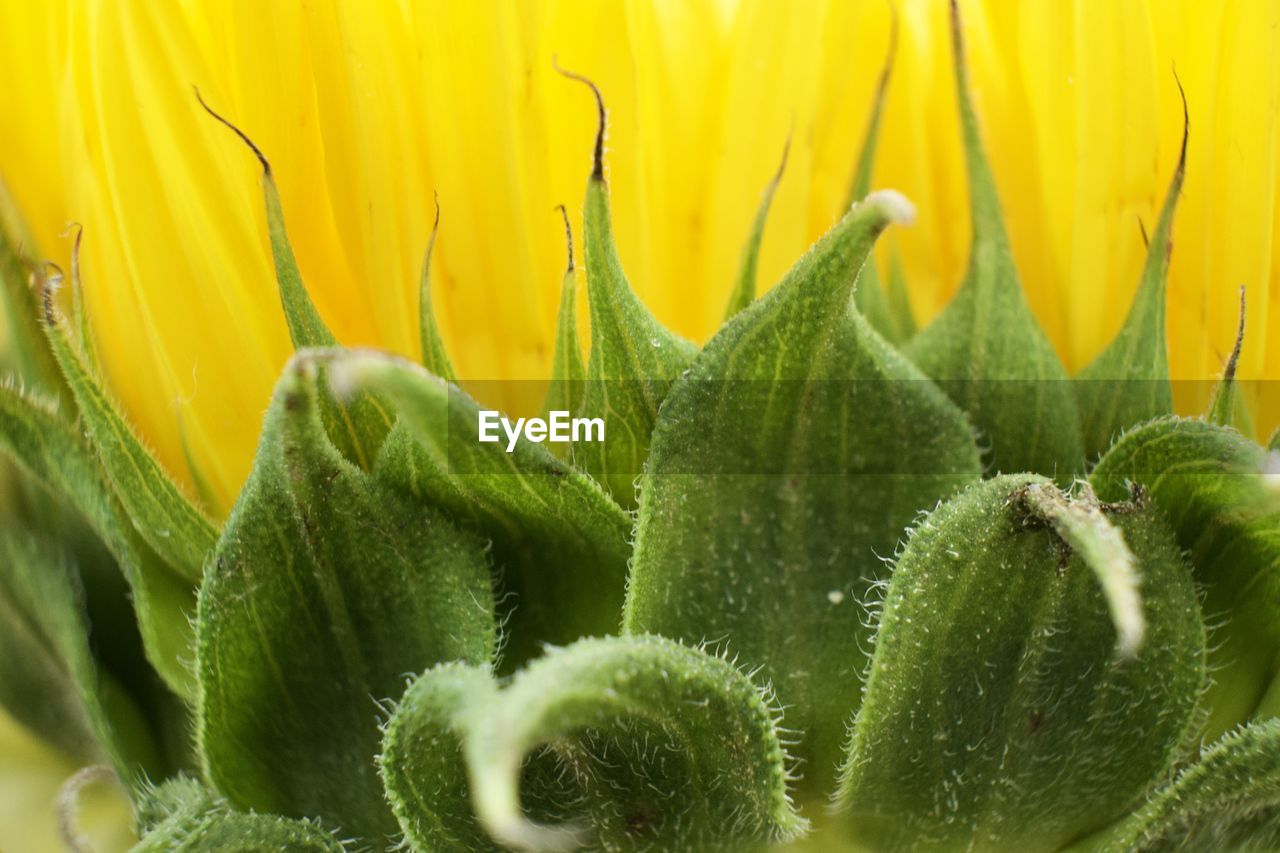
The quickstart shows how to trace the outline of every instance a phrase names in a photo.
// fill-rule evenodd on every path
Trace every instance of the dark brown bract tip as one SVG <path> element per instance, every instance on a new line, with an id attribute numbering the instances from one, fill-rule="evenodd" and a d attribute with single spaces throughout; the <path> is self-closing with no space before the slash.
<path id="1" fill-rule="evenodd" d="M 557 58 L 553 56 L 553 67 L 561 74 L 569 79 L 585 84 L 591 89 L 596 99 L 598 112 L 598 128 L 595 142 L 592 177 L 593 180 L 604 181 L 604 141 L 607 123 L 606 109 L 600 89 L 592 80 L 584 76 L 565 69 L 559 65 Z"/>
<path id="2" fill-rule="evenodd" d="M 573 241 L 573 237 L 569 219 L 565 205 L 559 204 L 555 208 L 562 216 L 565 232 L 568 259 L 567 266 L 567 272 L 572 273 L 575 267 Z"/>
<path id="3" fill-rule="evenodd" d="M 272 172 L 269 162 L 263 153 L 253 141 L 240 128 L 211 108 L 203 98 L 198 87 L 193 87 L 196 98 L 202 108 L 212 117 L 236 134 L 252 151 L 262 166 L 265 175 L 270 176 Z"/>

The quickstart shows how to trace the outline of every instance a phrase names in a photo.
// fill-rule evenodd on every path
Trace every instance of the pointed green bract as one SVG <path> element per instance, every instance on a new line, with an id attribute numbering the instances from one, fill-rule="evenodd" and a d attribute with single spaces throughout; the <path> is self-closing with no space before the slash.
<path id="1" fill-rule="evenodd" d="M 1105 853 L 1216 850 L 1275 850 L 1280 844 L 1280 719 L 1248 726 L 1222 737 L 1170 784 L 1155 793 L 1144 805 L 1108 832 L 1080 847 Z"/>
<path id="2" fill-rule="evenodd" d="M 87 763 L 109 759 L 117 774 L 129 785 L 136 784 L 145 772 L 157 772 L 160 768 L 156 749 L 139 709 L 120 684 L 97 664 L 89 648 L 89 625 L 84 610 L 84 592 L 78 575 L 65 554 L 52 553 L 25 533 L 0 524 L 0 702 L 12 716 L 71 757 Z"/>
<path id="3" fill-rule="evenodd" d="M 199 581 L 204 560 L 216 540 L 217 530 L 206 515 L 187 498 L 127 423 L 97 377 L 93 376 L 67 338 L 58 317 L 46 317 L 47 338 L 77 405 L 86 431 L 92 436 L 92 444 L 114 493 L 133 526 L 151 549 L 180 575 L 192 583 Z"/>
<path id="4" fill-rule="evenodd" d="M 262 188 L 269 240 L 282 308 L 294 349 L 336 347 L 338 342 L 309 296 L 289 239 L 281 201 L 269 161 L 247 134 L 211 108 L 196 90 L 196 96 L 202 108 L 214 119 L 233 132 L 254 154 L 262 168 Z M 393 420 L 377 399 L 362 394 L 341 404 L 331 398 L 326 389 L 321 400 L 321 412 L 326 429 L 334 444 L 344 456 L 366 470 L 370 469 L 382 442 L 393 425 Z M 434 231 L 426 254 L 428 262 L 434 239 Z M 425 263 L 422 276 L 428 275 Z"/>
<path id="5" fill-rule="evenodd" d="M 195 603 L 192 582 L 155 554 L 122 508 L 81 434 L 48 404 L 42 403 L 6 385 L 0 385 L 0 448 L 49 493 L 78 512 L 118 562 L 129 585 L 148 660 L 173 690 L 185 698 L 194 697 L 194 681 L 188 669 L 193 647 L 191 621 Z"/>
<path id="6" fill-rule="evenodd" d="M 953 0 L 952 11 L 956 76 L 970 188 L 973 234 L 968 270 L 959 291 L 934 322 L 911 340 L 905 352 L 926 374 L 939 381 L 946 392 L 969 415 L 990 450 L 988 466 L 993 472 L 1035 471 L 1068 482 L 1084 465 L 1077 404 L 1064 368 L 1025 300 L 1004 227 L 993 177 L 983 151 L 969 89 L 958 15 Z"/>
<path id="7" fill-rule="evenodd" d="M 582 416 L 604 419 L 605 441 L 575 443 L 574 460 L 603 485 L 623 507 L 630 508 L 636 504 L 634 483 L 645 463 L 658 410 L 673 381 L 692 361 L 697 348 L 664 328 L 634 294 L 623 273 L 613 241 L 605 182 L 593 178 L 588 185 L 585 209 L 585 245 L 591 337 L 591 349 L 587 366 L 587 381 L 582 404 Z"/>
<path id="8" fill-rule="evenodd" d="M 354 351 L 337 358 L 332 367 L 334 383 L 348 390 L 368 388 L 389 400 L 402 421 L 384 445 L 377 469 L 385 478 L 491 540 L 504 591 L 512 595 L 507 654 L 513 664 L 532 656 L 544 642 L 566 643 L 583 636 L 616 632 L 623 596 L 632 522 L 629 516 L 606 496 L 597 484 L 538 445 L 521 439 L 508 454 L 505 436 L 499 443 L 478 442 L 478 407 L 468 395 L 403 360 L 367 351 Z"/>
<path id="9" fill-rule="evenodd" d="M 434 375 L 455 382 L 456 376 L 441 335 L 435 315 L 431 287 L 430 269 L 440 222 L 440 213 L 439 204 L 437 199 L 435 218 L 422 264 L 419 294 L 419 323 L 423 366 Z"/>
<path id="10" fill-rule="evenodd" d="M 1268 452 L 1233 430 L 1198 420 L 1169 417 L 1147 423 L 1123 435 L 1103 456 L 1089 478 L 1101 500 L 1122 500 L 1130 483 L 1141 485 L 1166 515 L 1181 547 L 1185 549 L 1204 597 L 1204 610 L 1209 628 L 1209 658 L 1213 679 L 1206 696 L 1208 737 L 1216 737 L 1251 716 L 1274 674 L 1276 656 L 1280 651 L 1280 575 L 1273 569 L 1280 564 L 1280 495 L 1267 485 Z"/>
<path id="11" fill-rule="evenodd" d="M 911 213 L 904 198 L 876 193 L 857 206 L 802 259 L 773 290 L 737 316 L 704 349 L 663 406 L 645 476 L 624 623 L 626 630 L 651 632 L 694 642 L 714 640 L 763 670 L 788 708 L 788 725 L 804 733 L 797 752 L 805 767 L 804 789 L 810 793 L 828 790 L 836 771 L 847 726 L 857 705 L 868 636 L 861 599 L 887 568 L 883 562 L 915 515 L 981 474 L 972 432 L 963 416 L 940 391 L 876 334 L 851 305 L 854 280 L 880 230 Z"/>
<path id="12" fill-rule="evenodd" d="M 1140 566 L 1148 639 L 1135 659 L 1117 657 L 1117 631 L 1093 569 L 1028 496 L 1028 490 L 1054 488 L 1043 478 L 1021 475 L 985 481 L 945 503 L 918 524 L 895 564 L 881 613 L 864 699 L 855 723 L 837 801 L 854 835 L 880 849 L 910 849 L 925 843 L 944 849 L 1051 851 L 1120 815 L 1167 769 L 1185 738 L 1205 675 L 1204 632 L 1189 572 L 1156 509 L 1140 502 L 1102 507 L 1108 522 L 1118 527 Z"/>
<path id="13" fill-rule="evenodd" d="M 1184 126 L 1181 153 L 1154 232 L 1148 246 L 1148 253 L 1141 279 L 1128 315 L 1116 337 L 1098 357 L 1079 373 L 1075 383 L 1085 454 L 1094 459 L 1109 446 L 1113 438 L 1129 428 L 1156 417 L 1172 414 L 1173 408 L 1165 330 L 1166 304 L 1166 283 L 1172 246 L 1172 223 L 1185 172 L 1189 126 L 1184 99 Z"/>
<path id="14" fill-rule="evenodd" d="M 296 817 L 319 815 L 373 845 L 382 845 L 399 830 L 383 795 L 374 761 L 380 742 L 378 702 L 399 696 L 407 674 L 450 659 L 485 664 L 493 654 L 496 634 L 489 567 L 482 541 L 455 528 L 446 518 L 349 463 L 330 442 L 320 421 L 316 361 L 327 356 L 303 351 L 287 365 L 268 411 L 254 469 L 225 527 L 200 592 L 197 629 L 200 687 L 198 740 L 208 779 L 236 806 Z"/>
<path id="15" fill-rule="evenodd" d="M 742 252 L 738 276 L 729 298 L 724 317 L 725 323 L 752 302 L 755 298 L 757 286 L 759 252 L 770 208 L 785 170 L 790 146 L 790 138 L 787 139 L 778 169 L 766 187 L 763 194 Z"/>
<path id="16" fill-rule="evenodd" d="M 572 234 L 565 209 L 561 206 L 560 211 L 564 217 L 568 258 L 567 268 L 563 277 L 557 321 L 551 378 L 543 408 L 544 418 L 552 411 L 565 411 L 575 414 L 581 411 L 582 398 L 585 390 L 586 368 L 582 355 L 577 323 L 577 283 L 573 252 Z M 570 455 L 568 447 L 558 453 L 559 445 L 552 445 L 553 452 L 565 459 Z"/>
<path id="17" fill-rule="evenodd" d="M 518 849 L 567 849 L 584 842 L 592 849 L 626 850 L 741 849 L 797 836 L 807 825 L 792 806 L 788 792 L 787 760 L 779 736 L 778 710 L 752 681 L 727 661 L 657 636 L 587 639 L 531 663 L 483 712 L 472 717 L 465 745 L 475 807 L 484 826 L 498 841 Z M 584 815 L 557 825 L 535 823 L 522 814 L 520 766 L 526 756 L 544 746 L 581 790 Z"/>
<path id="18" fill-rule="evenodd" d="M 347 848 L 336 836 L 318 824 L 308 820 L 292 820 L 273 815 L 236 812 L 193 780 L 179 777 L 164 784 L 141 805 L 143 836 L 131 853 L 195 853 L 199 852 L 288 850 L 300 853 L 343 853 Z"/>
<path id="19" fill-rule="evenodd" d="M 1221 378 L 1214 390 L 1205 416 L 1208 421 L 1215 424 L 1234 428 L 1246 437 L 1252 437 L 1255 433 L 1251 417 L 1236 380 L 1236 372 L 1244 338 L 1245 328 L 1245 289 L 1242 285 L 1240 289 L 1240 302 L 1238 330 L 1233 350 L 1229 356 Z"/>

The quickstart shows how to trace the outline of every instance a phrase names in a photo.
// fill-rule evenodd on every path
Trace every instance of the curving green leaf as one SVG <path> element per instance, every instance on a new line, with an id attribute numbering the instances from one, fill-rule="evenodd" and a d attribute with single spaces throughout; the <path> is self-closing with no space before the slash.
<path id="1" fill-rule="evenodd" d="M 302 853 L 339 853 L 347 848 L 331 832 L 308 820 L 292 820 L 274 815 L 236 812 L 193 780 L 177 776 L 149 794 L 139 806 L 139 823 L 143 831 L 140 842 L 132 848 L 133 853 L 194 853 L 198 851 L 231 851 L 235 853 L 257 853 L 270 850 L 284 850 Z"/>
<path id="2" fill-rule="evenodd" d="M 521 439 L 509 454 L 504 444 L 478 442 L 478 407 L 467 394 L 403 360 L 370 351 L 354 351 L 338 357 L 331 368 L 334 381 L 341 389 L 370 388 L 390 401 L 402 420 L 385 444 L 377 466 L 378 474 L 493 541 L 493 559 L 502 572 L 502 588 L 512 596 L 507 653 L 512 664 L 533 657 L 543 643 L 566 643 L 584 636 L 617 631 L 630 549 L 631 519 L 587 476 L 548 453 L 543 446 Z"/>
<path id="3" fill-rule="evenodd" d="M 234 805 L 297 817 L 320 815 L 371 843 L 382 843 L 397 831 L 374 762 L 380 740 L 378 702 L 401 695 L 405 676 L 441 661 L 487 662 L 493 654 L 496 636 L 489 568 L 480 540 L 457 529 L 445 518 L 348 462 L 328 440 L 320 420 L 316 361 L 335 354 L 301 352 L 284 370 L 267 414 L 254 469 L 224 529 L 200 592 L 197 631 L 200 690 L 198 739 L 208 778 Z"/>
<path id="4" fill-rule="evenodd" d="M 583 841 L 593 849 L 738 850 L 771 841 L 784 841 L 805 831 L 806 823 L 793 808 L 788 791 L 787 759 L 779 736 L 778 711 L 768 696 L 730 662 L 653 635 L 584 640 L 533 662 L 479 712 L 467 713 L 465 746 L 475 807 L 484 826 L 502 843 L 524 850 L 565 849 Z M 527 756 L 541 748 L 560 766 L 560 775 L 581 789 L 585 820 L 551 825 L 532 821 L 521 810 L 521 767 Z"/>
<path id="5" fill-rule="evenodd" d="M 11 386 L 0 384 L 0 449 L 53 496 L 78 512 L 118 562 L 130 587 L 147 658 L 169 686 L 185 699 L 195 697 L 194 680 L 188 666 L 194 646 L 191 620 L 196 606 L 192 583 L 154 553 L 118 503 L 99 466 L 99 462 L 78 431 L 57 414 L 53 406 L 25 395 Z"/>
<path id="6" fill-rule="evenodd" d="M 888 301 L 891 313 L 897 328 L 901 330 L 901 343 L 905 344 L 914 337 L 918 329 L 912 310 L 905 276 L 900 255 L 895 248 L 891 248 L 888 281 Z"/>
<path id="7" fill-rule="evenodd" d="M 141 713 L 123 687 L 96 663 L 89 648 L 89 625 L 84 610 L 84 594 L 79 577 L 65 554 L 55 553 L 22 532 L 0 524 L 0 703 L 19 721 L 70 756 L 87 763 L 109 759 L 117 774 L 129 784 L 135 784 L 143 772 L 159 770 L 158 754 Z"/>
<path id="8" fill-rule="evenodd" d="M 1189 125 L 1185 96 L 1183 102 L 1184 122 L 1181 152 L 1148 251 L 1141 279 L 1128 315 L 1116 337 L 1098 357 L 1080 372 L 1074 385 L 1080 413 L 1085 454 L 1092 459 L 1105 451 L 1113 439 L 1127 429 L 1150 419 L 1172 413 L 1173 407 L 1165 329 L 1166 283 L 1172 246 L 1172 224 L 1185 173 Z"/>
<path id="9" fill-rule="evenodd" d="M 920 512 L 981 474 L 969 423 L 938 389 L 870 328 L 851 303 L 855 279 L 877 235 L 891 222 L 909 216 L 909 204 L 895 193 L 876 193 L 854 208 L 767 294 L 732 320 L 704 349 L 662 408 L 644 481 L 623 627 L 696 642 L 717 641 L 762 669 L 788 707 L 788 723 L 805 734 L 797 752 L 804 762 L 806 793 L 830 790 L 848 723 L 857 705 L 868 634 L 861 602 L 870 586 L 888 571 L 880 557 L 892 553 L 901 531 Z"/>
<path id="10" fill-rule="evenodd" d="M 855 722 L 837 800 L 854 835 L 886 850 L 931 845 L 944 849 L 1050 851 L 1117 817 L 1167 770 L 1189 729 L 1205 674 L 1205 638 L 1191 576 L 1157 510 L 1141 501 L 1098 507 L 1087 493 L 1074 499 L 1119 528 L 1140 569 L 1148 638 L 1135 659 L 1117 655 L 1118 634 L 1091 561 L 1117 545 L 1104 535 L 1083 551 L 1078 536 L 1062 529 L 1057 513 L 1029 499 L 1035 489 L 1055 488 L 1044 478 L 1020 474 L 987 480 L 945 503 L 918 524 L 896 562 L 883 605 L 863 702 Z"/>
<path id="11" fill-rule="evenodd" d="M 790 137 L 788 137 L 776 172 L 765 188 L 742 253 L 737 280 L 730 294 L 723 321 L 727 322 L 752 302 L 756 296 L 759 254 L 770 207 L 784 173 L 790 147 Z"/>
<path id="12" fill-rule="evenodd" d="M 336 347 L 339 343 L 311 300 L 296 261 L 288 235 L 281 201 L 270 164 L 264 154 L 244 132 L 209 106 L 197 90 L 195 94 L 202 108 L 214 119 L 233 132 L 252 152 L 263 168 L 262 187 L 270 244 L 282 308 L 295 349 Z M 361 394 L 343 402 L 335 401 L 325 388 L 322 392 L 320 409 L 325 428 L 334 444 L 344 456 L 366 470 L 371 468 L 382 442 L 394 424 L 394 419 L 376 398 Z M 430 288 L 425 279 L 435 234 L 433 229 L 423 270 L 424 288 Z M 448 367 L 447 359 L 437 367 Z M 429 310 L 429 299 L 422 310 Z"/>
<path id="13" fill-rule="evenodd" d="M 52 350 L 75 400 L 86 432 L 114 493 L 134 528 L 150 548 L 183 578 L 193 583 L 199 581 L 204 561 L 217 537 L 216 528 L 206 515 L 188 499 L 138 437 L 108 395 L 101 381 L 91 373 L 69 341 L 60 321 L 51 310 L 46 319 L 45 328 Z"/>
<path id="14" fill-rule="evenodd" d="M 1125 434 L 1103 456 L 1089 478 L 1102 500 L 1122 499 L 1131 483 L 1141 485 L 1166 514 L 1180 546 L 1186 550 L 1204 596 L 1203 607 L 1209 630 L 1209 660 L 1213 678 L 1207 694 L 1208 737 L 1215 737 L 1249 718 L 1269 684 L 1280 648 L 1280 505 L 1280 495 L 1266 486 L 1267 452 L 1233 430 L 1198 420 L 1169 417 L 1147 423 Z"/>
<path id="15" fill-rule="evenodd" d="M 628 510 L 636 505 L 635 481 L 643 469 L 659 408 L 672 382 L 691 363 L 697 347 L 664 328 L 631 290 L 617 254 L 612 231 L 607 185 L 604 178 L 603 143 L 605 132 L 605 109 L 599 90 L 589 80 L 565 72 L 567 76 L 589 85 L 596 98 L 599 116 L 593 171 L 587 187 L 584 210 L 585 264 L 587 277 L 591 348 L 587 364 L 587 381 L 581 405 L 581 416 L 604 419 L 605 441 L 577 441 L 572 448 L 575 462 L 600 482 L 618 503 Z"/>
<path id="16" fill-rule="evenodd" d="M 557 321 L 551 380 L 543 407 L 543 417 L 555 410 L 577 413 L 581 411 L 582 398 L 585 390 L 586 368 L 582 355 L 577 323 L 577 277 L 574 259 L 572 233 L 566 210 L 562 205 L 559 209 L 564 219 L 568 259 L 567 267 L 563 277 Z M 567 448 L 561 452 L 557 450 L 561 445 L 552 445 L 552 451 L 563 458 L 571 455 Z"/>
<path id="17" fill-rule="evenodd" d="M 905 352 L 928 375 L 939 381 L 952 400 L 967 412 L 990 449 L 988 467 L 995 472 L 1035 471 L 1068 482 L 1082 467 L 1084 458 L 1076 400 L 1065 370 L 1026 302 L 1003 225 L 994 179 L 982 149 L 976 116 L 972 105 L 956 2 L 952 0 L 952 21 L 957 87 L 970 187 L 973 233 L 968 270 L 959 291 L 934 322 L 912 339 Z"/>
<path id="18" fill-rule="evenodd" d="M 1199 761 L 1182 771 L 1172 783 L 1161 789 L 1131 815 L 1103 835 L 1080 846 L 1089 850 L 1143 853 L 1210 850 L 1269 851 L 1280 848 L 1280 720 L 1270 720 L 1229 733 L 1208 749 Z"/>

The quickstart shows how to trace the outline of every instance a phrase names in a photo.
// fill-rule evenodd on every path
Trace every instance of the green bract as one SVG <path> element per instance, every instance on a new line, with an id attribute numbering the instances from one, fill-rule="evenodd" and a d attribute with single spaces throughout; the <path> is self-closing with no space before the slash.
<path id="1" fill-rule="evenodd" d="M 605 440 L 478 442 L 480 406 L 454 373 L 431 307 L 430 236 L 420 285 L 423 364 L 339 345 L 310 300 L 293 257 L 268 164 L 257 150 L 283 311 L 296 348 L 266 412 L 255 464 L 231 515 L 220 527 L 167 476 L 100 381 L 73 262 L 71 316 L 62 316 L 53 269 L 29 289 L 12 243 L 0 241 L 0 290 L 15 322 L 17 380 L 0 385 L 0 445 L 9 467 L 11 517 L 0 523 L 0 700 L 16 719 L 78 762 L 108 765 L 133 801 L 140 850 L 734 850 L 800 845 L 808 849 L 1080 850 L 1276 849 L 1280 827 L 1280 448 L 1253 443 L 1230 363 L 1205 419 L 1173 416 L 1164 331 L 1164 284 L 1184 161 L 1174 174 L 1132 310 L 1112 346 L 1071 382 L 1023 299 L 967 90 L 956 22 L 957 75 L 975 226 L 968 276 L 951 306 L 917 333 L 898 271 L 884 288 L 869 255 L 880 232 L 911 217 L 910 203 L 892 191 L 868 192 L 880 100 L 852 183 L 851 207 L 773 289 L 756 299 L 756 258 L 776 180 L 765 191 L 721 330 L 700 349 L 666 331 L 631 291 L 613 244 L 603 160 L 604 107 L 583 211 L 590 352 L 580 350 L 571 245 L 544 415 L 561 410 L 604 422 Z"/>

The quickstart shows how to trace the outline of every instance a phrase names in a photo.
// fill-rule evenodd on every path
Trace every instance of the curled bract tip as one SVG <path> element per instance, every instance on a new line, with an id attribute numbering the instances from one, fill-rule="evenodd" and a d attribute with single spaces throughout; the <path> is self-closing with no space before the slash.
<path id="1" fill-rule="evenodd" d="M 261 150 L 244 131 L 213 109 L 204 99 L 198 87 L 193 87 L 196 99 L 202 108 L 213 118 L 236 134 L 252 151 L 260 163 L 265 174 L 269 176 L 273 173 L 269 162 Z"/>
<path id="2" fill-rule="evenodd" d="M 914 223 L 916 216 L 916 207 L 904 194 L 892 189 L 884 189 L 870 192 L 860 205 L 875 205 L 883 211 L 887 219 L 892 223 L 902 225 L 910 225 Z"/>
<path id="3" fill-rule="evenodd" d="M 590 88 L 596 100 L 598 113 L 598 125 L 594 148 L 592 180 L 604 181 L 603 161 L 604 157 L 604 141 L 607 124 L 607 114 L 602 94 L 598 86 L 588 77 L 566 69 L 559 65 L 558 57 L 553 56 L 552 60 L 553 66 L 557 72 L 569 79 L 582 83 Z"/>

